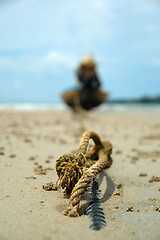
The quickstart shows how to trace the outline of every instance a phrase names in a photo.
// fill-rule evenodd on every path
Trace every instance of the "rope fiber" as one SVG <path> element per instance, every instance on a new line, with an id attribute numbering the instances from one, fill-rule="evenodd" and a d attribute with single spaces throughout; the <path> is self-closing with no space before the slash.
<path id="1" fill-rule="evenodd" d="M 79 216 L 78 209 L 79 211 L 79 206 L 81 198 L 86 190 L 90 187 L 92 180 L 98 176 L 103 170 L 110 167 L 112 163 L 111 152 L 112 154 L 112 147 L 111 143 L 107 141 L 101 142 L 100 138 L 95 132 L 91 131 L 85 131 L 82 136 L 80 142 L 78 149 L 75 154 L 66 154 L 62 156 L 57 160 L 56 164 L 56 168 L 57 174 L 59 178 L 57 182 L 57 187 L 64 189 L 66 194 L 70 195 L 69 203 L 66 210 L 64 214 L 71 217 L 75 217 Z M 87 150 L 90 138 L 94 141 L 94 145 Z"/>

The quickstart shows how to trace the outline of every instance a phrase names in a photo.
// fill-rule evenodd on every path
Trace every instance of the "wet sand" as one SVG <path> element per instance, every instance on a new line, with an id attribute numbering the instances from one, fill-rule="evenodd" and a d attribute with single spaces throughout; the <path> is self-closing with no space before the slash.
<path id="1" fill-rule="evenodd" d="M 160 125 L 160 115 L 147 113 L 109 113 L 107 114 L 91 112 L 83 117 L 75 117 L 68 111 L 40 111 L 34 112 L 12 111 L 0 111 L 0 174 L 1 182 L 0 189 L 1 193 L 0 198 L 0 239 L 5 240 L 17 240 L 21 239 L 25 240 L 80 239 L 160 239 Z M 109 140 L 113 145 L 113 163 L 110 169 L 105 172 L 101 180 L 100 191 L 101 200 L 107 223 L 105 228 L 99 231 L 94 231 L 89 228 L 90 220 L 87 216 L 83 214 L 86 204 L 88 200 L 86 196 L 81 200 L 81 216 L 77 218 L 69 218 L 62 213 L 66 208 L 68 200 L 62 191 L 46 191 L 41 187 L 48 182 L 57 182 L 57 177 L 55 166 L 56 160 L 62 155 L 66 153 L 71 153 L 77 149 L 81 135 L 86 130 L 92 130 L 99 134 L 101 140 Z"/>

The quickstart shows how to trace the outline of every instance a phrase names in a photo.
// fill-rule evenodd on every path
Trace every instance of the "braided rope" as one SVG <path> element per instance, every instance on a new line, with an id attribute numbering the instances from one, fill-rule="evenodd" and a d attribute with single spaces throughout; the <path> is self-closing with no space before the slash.
<path id="1" fill-rule="evenodd" d="M 88 145 L 90 138 L 93 139 L 93 140 L 97 146 L 102 146 L 102 143 L 99 137 L 95 132 L 91 131 L 88 131 L 84 132 L 81 138 L 79 146 L 77 152 L 81 152 L 85 154 L 87 150 Z"/>
<path id="2" fill-rule="evenodd" d="M 94 178 L 106 168 L 109 168 L 112 163 L 112 160 L 110 156 L 112 152 L 112 146 L 110 142 L 101 142 L 99 136 L 94 132 L 90 131 L 86 131 L 82 135 L 78 149 L 75 154 L 68 154 L 64 155 L 57 160 L 56 167 L 57 173 L 59 177 L 59 182 L 60 182 L 58 187 L 61 187 L 66 190 L 64 191 L 71 196 L 69 202 L 67 209 L 63 214 L 75 217 L 73 216 L 78 216 L 78 212 L 80 200 L 82 196 L 91 184 L 93 178 Z M 87 152 L 88 143 L 91 138 L 95 143 Z M 84 168 L 90 166 L 90 167 L 85 173 L 83 172 Z"/>
<path id="3" fill-rule="evenodd" d="M 72 191 L 67 209 L 64 213 L 66 215 L 73 217 L 75 217 L 79 215 L 78 213 L 79 205 L 81 198 L 86 190 L 88 189 L 91 184 L 93 178 L 94 178 L 106 168 L 109 168 L 112 163 L 112 161 L 110 157 L 108 157 L 103 149 L 102 148 L 99 152 L 99 160 L 95 163 L 84 173 L 75 186 Z"/>

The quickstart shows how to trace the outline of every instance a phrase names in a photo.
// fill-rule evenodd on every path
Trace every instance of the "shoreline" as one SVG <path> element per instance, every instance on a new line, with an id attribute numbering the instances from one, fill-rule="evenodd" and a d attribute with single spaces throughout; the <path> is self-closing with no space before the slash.
<path id="1" fill-rule="evenodd" d="M 160 104 L 146 103 L 106 103 L 104 104 L 103 104 L 97 108 L 93 108 L 92 111 L 87 112 L 90 113 L 117 113 L 127 113 L 131 112 L 135 113 L 138 112 L 142 112 L 156 114 L 160 114 Z M 65 111 L 70 112 L 73 110 L 64 104 L 65 103 L 59 102 L 61 103 L 0 103 L 0 111 L 20 111 L 24 112 L 45 111 Z"/>

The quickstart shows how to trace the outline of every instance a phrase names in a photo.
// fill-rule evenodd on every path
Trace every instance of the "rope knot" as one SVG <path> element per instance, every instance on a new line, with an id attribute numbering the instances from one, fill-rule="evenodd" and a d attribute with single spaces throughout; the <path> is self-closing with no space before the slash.
<path id="1" fill-rule="evenodd" d="M 63 189 L 65 189 L 65 193 L 69 195 L 70 195 L 71 192 L 75 185 L 81 177 L 83 173 L 83 166 L 81 162 L 82 161 L 77 161 L 77 155 L 75 154 L 65 154 L 58 159 L 56 165 L 57 174 L 59 178 L 59 182 L 58 187 L 60 187 Z"/>
<path id="2" fill-rule="evenodd" d="M 101 142 L 99 136 L 95 132 L 89 131 L 84 132 L 80 141 L 80 144 L 76 153 L 74 154 L 66 154 L 62 156 L 57 160 L 56 164 L 56 168 L 57 174 L 59 178 L 58 180 L 59 182 L 58 186 L 65 190 L 66 194 L 70 195 L 69 205 L 66 211 L 65 210 L 65 215 L 73 216 L 77 216 L 78 214 L 79 203 L 82 196 L 91 184 L 93 178 L 97 177 L 105 168 L 109 168 L 112 163 L 111 155 L 112 151 L 112 146 L 110 142 Z M 90 138 L 91 140 L 92 138 L 95 144 L 87 150 Z M 83 172 L 85 168 L 88 168 L 85 173 Z"/>

